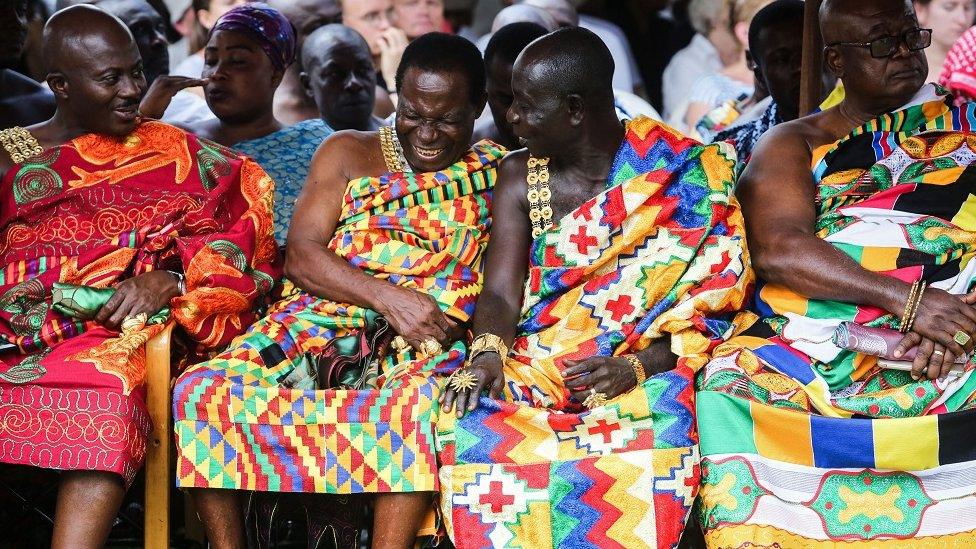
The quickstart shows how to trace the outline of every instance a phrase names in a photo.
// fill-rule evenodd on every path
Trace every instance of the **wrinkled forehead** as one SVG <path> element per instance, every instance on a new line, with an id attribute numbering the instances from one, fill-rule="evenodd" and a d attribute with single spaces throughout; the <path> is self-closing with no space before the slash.
<path id="1" fill-rule="evenodd" d="M 427 70 L 416 68 L 409 68 L 404 75 L 398 108 L 403 107 L 422 116 L 430 118 L 437 118 L 460 113 L 469 107 L 465 76 L 460 71 L 444 70 Z"/>

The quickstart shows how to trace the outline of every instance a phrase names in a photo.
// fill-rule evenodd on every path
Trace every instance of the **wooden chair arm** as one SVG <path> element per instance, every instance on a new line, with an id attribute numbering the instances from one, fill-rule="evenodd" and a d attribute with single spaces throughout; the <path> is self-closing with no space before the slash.
<path id="1" fill-rule="evenodd" d="M 146 343 L 147 393 L 147 406 L 153 425 L 153 430 L 148 444 L 146 462 L 145 501 L 145 531 L 144 546 L 148 549 L 169 548 L 169 518 L 171 489 L 173 482 L 173 473 L 170 463 L 170 455 L 173 443 L 173 436 L 171 423 L 172 409 L 171 398 L 172 390 L 170 345 L 174 323 L 169 322 L 163 331 Z"/>

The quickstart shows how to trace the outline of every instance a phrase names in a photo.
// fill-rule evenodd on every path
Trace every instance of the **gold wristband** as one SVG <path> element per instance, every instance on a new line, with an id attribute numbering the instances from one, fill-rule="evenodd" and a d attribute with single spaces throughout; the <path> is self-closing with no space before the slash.
<path id="1" fill-rule="evenodd" d="M 920 281 L 914 281 L 911 285 L 908 297 L 907 296 L 905 308 L 901 317 L 901 319 L 898 330 L 902 333 L 907 333 L 909 330 L 909 321 L 916 296 L 920 286 Z"/>
<path id="2" fill-rule="evenodd" d="M 636 355 L 630 354 L 632 355 L 625 355 L 623 356 L 630 364 L 634 371 L 637 382 L 637 386 L 642 385 L 646 379 L 646 374 L 643 366 L 639 359 Z"/>
<path id="3" fill-rule="evenodd" d="M 905 327 L 905 333 L 909 332 L 913 327 L 921 301 L 923 297 L 927 284 L 926 282 L 921 282 L 920 286 L 913 305 L 911 314 L 909 318 L 908 323 Z"/>
<path id="4" fill-rule="evenodd" d="M 488 352 L 497 352 L 503 360 L 507 356 L 508 352 L 507 346 L 499 336 L 489 333 L 485 333 L 474 338 L 469 348 L 468 359 L 469 363 L 473 361 L 478 355 Z"/>

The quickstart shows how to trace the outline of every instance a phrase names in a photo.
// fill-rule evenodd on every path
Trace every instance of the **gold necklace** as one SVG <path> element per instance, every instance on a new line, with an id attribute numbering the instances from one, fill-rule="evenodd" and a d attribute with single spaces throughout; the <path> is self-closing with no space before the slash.
<path id="1" fill-rule="evenodd" d="M 529 216 L 532 223 L 532 236 L 533 240 L 537 238 L 552 225 L 552 217 L 553 213 L 550 203 L 552 196 L 549 186 L 550 175 L 548 170 L 549 158 L 537 158 L 530 156 L 527 162 L 527 182 L 528 186 L 527 197 L 530 207 Z"/>
<path id="2" fill-rule="evenodd" d="M 392 173 L 399 172 L 406 172 L 411 171 L 408 163 L 405 158 L 402 147 L 399 142 L 398 138 L 393 127 L 389 126 L 384 126 L 379 129 L 381 147 L 386 165 L 388 171 Z"/>
<path id="3" fill-rule="evenodd" d="M 43 148 L 39 144 L 35 138 L 25 129 L 21 127 L 14 127 L 0 131 L 0 143 L 10 155 L 12 161 L 16 164 L 18 164 L 43 152 Z"/>

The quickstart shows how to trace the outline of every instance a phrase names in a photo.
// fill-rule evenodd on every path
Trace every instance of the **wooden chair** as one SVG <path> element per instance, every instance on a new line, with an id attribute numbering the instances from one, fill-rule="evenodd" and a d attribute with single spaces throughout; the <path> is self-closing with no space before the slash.
<path id="1" fill-rule="evenodd" d="M 172 388 L 170 348 L 173 323 L 169 323 L 165 329 L 146 344 L 147 363 L 147 407 L 154 427 L 148 446 L 145 466 L 144 545 L 145 549 L 164 549 L 169 547 L 170 526 L 169 522 L 171 493 L 174 480 L 174 474 L 171 466 L 170 455 L 173 445 L 172 416 Z"/>

